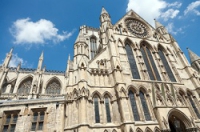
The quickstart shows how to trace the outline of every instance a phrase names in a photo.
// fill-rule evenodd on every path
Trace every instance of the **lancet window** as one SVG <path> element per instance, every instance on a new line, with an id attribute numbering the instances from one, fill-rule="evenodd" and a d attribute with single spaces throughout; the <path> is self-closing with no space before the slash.
<path id="1" fill-rule="evenodd" d="M 135 121 L 139 121 L 140 120 L 140 116 L 139 115 L 137 106 L 136 101 L 135 93 L 134 93 L 131 91 L 130 90 L 128 96 L 129 94 L 129 98 L 132 110 L 134 118 Z"/>
<path id="2" fill-rule="evenodd" d="M 141 102 L 143 108 L 144 114 L 146 120 L 151 120 L 151 119 L 148 107 L 146 99 L 144 94 L 141 90 L 139 94 Z"/>
<path id="3" fill-rule="evenodd" d="M 47 86 L 46 91 L 47 94 L 60 94 L 61 87 L 60 83 L 56 80 L 52 80 Z"/>
<path id="4" fill-rule="evenodd" d="M 94 107 L 95 117 L 95 121 L 96 123 L 100 123 L 100 119 L 99 110 L 99 100 L 98 96 L 95 96 L 93 99 L 94 103 Z"/>
<path id="5" fill-rule="evenodd" d="M 106 96 L 105 99 L 105 104 L 106 114 L 107 122 L 111 122 L 111 118 L 110 109 L 110 102 L 109 97 Z"/>
<path id="6" fill-rule="evenodd" d="M 161 79 L 159 75 L 158 70 L 156 66 L 152 55 L 151 52 L 145 44 L 142 44 L 141 50 L 140 48 L 145 64 L 147 68 L 148 73 L 151 80 L 156 80 L 161 81 Z"/>
<path id="7" fill-rule="evenodd" d="M 29 93 L 31 88 L 32 82 L 32 78 L 30 77 L 25 80 L 20 84 L 17 92 L 19 93 L 17 94 L 28 95 Z"/>
<path id="8" fill-rule="evenodd" d="M 192 94 L 188 93 L 188 97 L 191 105 L 198 118 L 200 119 L 200 114 L 197 106 L 194 101 L 194 97 L 193 99 Z"/>
<path id="9" fill-rule="evenodd" d="M 140 79 L 140 77 L 137 66 L 135 59 L 134 54 L 132 51 L 132 48 L 131 48 L 129 43 L 127 43 L 125 47 L 126 53 L 127 53 L 128 59 L 130 66 L 133 78 L 136 79 Z"/>
<path id="10" fill-rule="evenodd" d="M 160 48 L 158 49 L 158 53 L 160 57 L 160 58 L 162 61 L 164 68 L 165 68 L 169 78 L 172 82 L 176 82 L 176 80 L 173 74 L 168 62 L 162 50 Z"/>
<path id="11" fill-rule="evenodd" d="M 93 59 L 97 51 L 97 45 L 96 40 L 97 42 L 96 37 L 92 36 L 90 39 L 90 49 L 91 55 L 91 59 Z"/>

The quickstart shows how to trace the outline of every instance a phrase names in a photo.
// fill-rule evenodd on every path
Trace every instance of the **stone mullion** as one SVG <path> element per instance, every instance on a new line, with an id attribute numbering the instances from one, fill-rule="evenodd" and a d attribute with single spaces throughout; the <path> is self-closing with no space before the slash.
<path id="1" fill-rule="evenodd" d="M 100 119 L 100 123 L 103 123 L 101 124 L 106 123 L 104 121 L 104 116 L 105 118 L 104 113 L 104 108 L 103 110 L 104 101 L 101 100 L 99 104 L 100 104 L 99 107 L 100 105 L 99 109 Z"/>
<path id="2" fill-rule="evenodd" d="M 144 68 L 146 68 L 144 64 L 144 61 L 142 60 L 142 56 L 140 52 L 139 53 L 139 49 L 136 48 L 134 49 L 136 53 L 136 57 L 138 61 L 138 63 L 140 67 L 141 70 L 140 71 L 142 72 L 144 80 L 145 78 L 146 77 L 144 76 L 148 76 L 146 71 L 146 75 L 145 74 L 145 70 L 147 70 Z"/>
<path id="3" fill-rule="evenodd" d="M 185 100 L 188 107 L 193 117 L 195 117 L 195 119 L 198 119 L 196 113 L 195 113 L 193 108 L 189 100 L 189 97 L 188 96 L 184 96 L 186 97 Z"/>
<path id="4" fill-rule="evenodd" d="M 156 120 L 153 110 L 153 108 L 152 104 L 150 100 L 150 98 L 148 94 L 146 94 L 145 97 L 147 104 L 148 108 L 151 118 L 151 120 Z"/>
<path id="5" fill-rule="evenodd" d="M 136 97 L 135 100 L 136 98 L 136 105 L 140 107 L 136 107 L 138 108 L 138 113 L 140 117 L 140 120 L 144 121 L 145 119 L 143 110 L 140 99 L 139 99 L 140 97 L 138 96 L 140 95 L 136 93 L 136 94 L 133 95 Z M 135 95 L 136 95 L 137 96 L 135 96 Z"/>

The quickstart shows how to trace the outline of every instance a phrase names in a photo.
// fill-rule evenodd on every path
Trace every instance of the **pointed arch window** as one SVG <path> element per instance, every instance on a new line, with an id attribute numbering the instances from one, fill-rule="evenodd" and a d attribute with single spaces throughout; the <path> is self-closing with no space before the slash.
<path id="1" fill-rule="evenodd" d="M 165 68 L 169 78 L 172 82 L 176 82 L 176 80 L 173 74 L 168 62 L 162 50 L 159 48 L 158 51 L 158 53 L 162 61 L 164 68 Z"/>
<path id="2" fill-rule="evenodd" d="M 141 102 L 143 109 L 146 121 L 147 120 L 151 120 L 151 119 L 148 107 L 144 93 L 143 93 L 141 90 L 139 94 Z"/>
<path id="3" fill-rule="evenodd" d="M 47 94 L 60 94 L 61 87 L 60 83 L 56 80 L 51 81 L 47 86 L 46 91 Z"/>
<path id="4" fill-rule="evenodd" d="M 99 99 L 96 95 L 93 100 L 94 102 L 94 107 L 95 117 L 95 121 L 96 123 L 100 123 L 100 119 L 99 110 Z"/>
<path id="5" fill-rule="evenodd" d="M 30 93 L 31 86 L 32 84 L 32 80 L 34 80 L 30 77 L 28 78 L 21 83 L 19 87 L 17 92 L 18 94 L 27 95 Z"/>
<path id="6" fill-rule="evenodd" d="M 105 99 L 105 104 L 106 114 L 107 122 L 111 122 L 111 118 L 110 109 L 110 102 L 109 104 L 110 101 L 108 96 L 106 96 Z"/>
<path id="7" fill-rule="evenodd" d="M 161 79 L 159 75 L 158 70 L 156 66 L 152 55 L 150 51 L 146 45 L 144 44 L 142 44 L 141 50 L 140 48 L 145 64 L 147 68 L 148 73 L 151 80 L 156 80 L 161 81 Z"/>
<path id="8" fill-rule="evenodd" d="M 97 51 L 96 37 L 94 36 L 93 35 L 90 39 L 90 49 L 91 55 L 91 59 L 93 59 Z"/>
<path id="9" fill-rule="evenodd" d="M 137 66 L 134 55 L 130 46 L 129 43 L 125 42 L 127 43 L 125 47 L 126 52 L 128 57 L 128 59 L 130 66 L 133 78 L 136 79 L 140 79 L 140 77 Z"/>
<path id="10" fill-rule="evenodd" d="M 132 91 L 129 91 L 129 95 L 128 93 L 130 101 L 133 114 L 134 118 L 135 121 L 139 121 L 140 120 L 140 116 L 139 115 L 137 106 L 136 102 L 135 95 Z"/>
<path id="11" fill-rule="evenodd" d="M 200 114 L 198 109 L 193 99 L 192 94 L 189 94 L 188 92 L 188 97 L 191 105 L 198 118 L 200 119 Z"/>

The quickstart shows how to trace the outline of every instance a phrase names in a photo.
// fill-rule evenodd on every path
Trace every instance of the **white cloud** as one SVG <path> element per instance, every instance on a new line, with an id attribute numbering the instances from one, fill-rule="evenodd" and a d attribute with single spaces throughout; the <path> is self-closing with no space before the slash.
<path id="1" fill-rule="evenodd" d="M 180 8 L 182 5 L 183 4 L 179 2 L 176 2 L 168 4 L 168 7 Z"/>
<path id="2" fill-rule="evenodd" d="M 20 62 L 22 66 L 23 65 L 26 63 L 22 58 L 18 57 L 18 55 L 17 54 L 13 54 L 9 64 L 9 67 L 17 67 L 17 66 Z"/>
<path id="3" fill-rule="evenodd" d="M 177 35 L 177 33 L 179 33 L 183 34 L 185 32 L 182 30 L 186 28 L 186 26 L 179 28 L 175 28 L 174 24 L 172 23 L 168 23 L 168 25 L 166 27 L 167 31 L 172 34 Z"/>
<path id="4" fill-rule="evenodd" d="M 73 32 L 63 32 L 62 34 L 58 34 L 58 30 L 51 21 L 45 19 L 41 19 L 38 21 L 34 22 L 29 19 L 31 18 L 28 18 L 24 19 L 19 19 L 15 21 L 10 29 L 10 31 L 15 39 L 15 44 L 44 44 L 48 42 L 46 41 L 52 41 L 55 43 L 59 43 L 57 42 L 63 41 L 71 36 Z"/>
<path id="5" fill-rule="evenodd" d="M 187 8 L 184 12 L 184 15 L 188 14 L 189 12 L 193 12 L 197 15 L 200 16 L 200 11 L 199 11 L 195 8 L 198 8 L 200 5 L 200 0 L 193 2 L 189 4 Z"/>
<path id="6" fill-rule="evenodd" d="M 152 25 L 154 25 L 154 19 L 159 17 L 161 15 L 162 11 L 162 9 L 163 9 L 167 7 L 167 3 L 165 1 L 161 0 L 142 0 L 142 3 L 141 0 L 129 0 L 128 5 L 126 11 L 130 11 L 128 10 L 132 9 L 136 12 L 148 22 Z"/>
<path id="7" fill-rule="evenodd" d="M 164 19 L 164 21 L 167 21 L 170 17 L 172 19 L 176 17 L 180 11 L 178 10 L 170 9 L 169 8 L 166 12 L 162 13 L 160 17 Z"/>
<path id="8" fill-rule="evenodd" d="M 128 3 L 126 11 L 130 11 L 128 10 L 132 9 L 136 12 L 143 18 L 152 25 L 154 25 L 154 19 L 157 18 L 155 19 L 163 18 L 167 21 L 170 17 L 172 19 L 174 18 L 178 15 L 179 11 L 177 8 L 180 8 L 182 4 L 183 3 L 178 2 L 170 3 L 168 3 L 164 0 L 143 0 L 141 3 L 141 0 L 129 0 Z M 163 11 L 166 10 L 168 11 Z M 173 14 L 170 14 L 171 13 Z"/>

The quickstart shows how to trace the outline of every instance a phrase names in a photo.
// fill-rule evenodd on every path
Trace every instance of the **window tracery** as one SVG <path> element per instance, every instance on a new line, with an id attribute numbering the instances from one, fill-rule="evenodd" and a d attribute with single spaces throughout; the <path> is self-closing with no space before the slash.
<path id="1" fill-rule="evenodd" d="M 151 119 L 148 106 L 146 100 L 146 99 L 144 94 L 141 90 L 139 94 L 141 102 L 143 108 L 144 114 L 146 120 L 151 120 Z"/>
<path id="2" fill-rule="evenodd" d="M 111 118 L 110 109 L 110 101 L 108 96 L 105 97 L 105 102 L 106 114 L 107 122 L 111 122 Z"/>
<path id="3" fill-rule="evenodd" d="M 140 116 L 139 115 L 137 106 L 135 96 L 135 94 L 131 91 L 130 90 L 128 95 L 130 100 L 130 101 L 133 114 L 134 118 L 135 121 L 139 121 L 140 120 Z"/>
<path id="4" fill-rule="evenodd" d="M 91 59 L 93 59 L 97 51 L 96 36 L 95 38 L 94 36 L 90 38 L 90 49 L 91 55 Z"/>
<path id="5" fill-rule="evenodd" d="M 150 51 L 146 45 L 144 44 L 142 44 L 142 46 L 140 50 L 142 54 L 144 61 L 145 64 L 150 78 L 152 80 L 156 80 L 161 81 L 161 79 L 159 75 L 159 73 L 154 61 L 153 57 Z"/>
<path id="6" fill-rule="evenodd" d="M 47 86 L 46 91 L 47 94 L 60 94 L 61 87 L 60 83 L 56 80 L 51 81 Z"/>
<path id="7" fill-rule="evenodd" d="M 137 66 L 135 59 L 134 54 L 132 51 L 130 44 L 126 42 L 127 43 L 125 47 L 127 55 L 131 70 L 133 78 L 136 79 L 140 79 L 140 77 Z"/>
<path id="8" fill-rule="evenodd" d="M 100 123 L 100 119 L 99 110 L 99 100 L 98 96 L 95 96 L 93 99 L 94 103 L 94 107 L 95 117 L 95 123 Z"/>
<path id="9" fill-rule="evenodd" d="M 20 85 L 18 89 L 18 92 L 16 93 L 23 95 L 27 95 L 31 92 L 30 91 L 32 83 L 32 78 L 31 77 L 23 81 Z"/>
<path id="10" fill-rule="evenodd" d="M 162 50 L 159 48 L 158 51 L 158 53 L 160 57 L 164 67 L 167 73 L 169 78 L 172 82 L 176 82 L 176 80 L 173 74 L 168 62 Z"/>
<path id="11" fill-rule="evenodd" d="M 192 94 L 188 93 L 188 96 L 190 104 L 192 107 L 198 118 L 200 119 L 200 114 L 198 108 L 195 103 L 193 99 L 194 99 L 192 96 Z"/>

